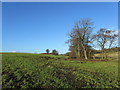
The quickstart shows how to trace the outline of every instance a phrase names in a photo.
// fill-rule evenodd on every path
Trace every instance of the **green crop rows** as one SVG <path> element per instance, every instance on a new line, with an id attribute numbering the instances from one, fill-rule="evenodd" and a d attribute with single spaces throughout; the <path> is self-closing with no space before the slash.
<path id="1" fill-rule="evenodd" d="M 2 59 L 2 84 L 3 88 L 119 88 L 118 79 L 118 65 L 117 61 L 105 62 L 93 62 L 87 61 L 85 62 L 81 61 L 67 60 L 66 61 L 64 56 L 60 57 L 60 56 L 51 56 L 28 54 L 3 54 Z"/>

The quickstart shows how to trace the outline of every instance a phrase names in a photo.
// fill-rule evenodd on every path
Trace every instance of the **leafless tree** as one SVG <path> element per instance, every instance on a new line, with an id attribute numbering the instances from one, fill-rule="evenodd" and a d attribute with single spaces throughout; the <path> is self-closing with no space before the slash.
<path id="1" fill-rule="evenodd" d="M 84 56 L 85 57 L 83 58 L 88 59 L 87 50 L 88 52 L 89 46 L 88 48 L 90 41 L 91 34 L 93 27 L 93 22 L 91 22 L 91 19 L 87 18 L 83 19 L 82 19 L 75 23 L 75 25 L 71 32 L 70 31 L 69 37 L 70 35 L 69 44 L 70 42 L 70 47 L 72 47 L 72 52 L 73 50 L 78 58 L 80 58 L 83 54 Z M 84 51 L 83 52 L 83 53 L 80 52 Z"/>
<path id="2" fill-rule="evenodd" d="M 115 43 L 115 40 L 117 36 L 117 35 L 113 33 L 115 31 L 111 30 L 108 30 L 104 28 L 102 28 L 97 32 L 98 33 L 94 35 L 94 38 L 97 42 L 102 51 L 102 57 L 104 60 L 105 54 L 105 49 L 107 48 L 107 44 L 108 45 L 110 49 L 113 43 L 114 41 Z"/>
<path id="3" fill-rule="evenodd" d="M 108 40 L 109 49 L 110 49 L 116 40 L 118 36 L 119 35 L 114 32 L 116 31 L 111 30 L 107 30 L 106 35 L 107 33 L 108 38 L 109 42 Z"/>

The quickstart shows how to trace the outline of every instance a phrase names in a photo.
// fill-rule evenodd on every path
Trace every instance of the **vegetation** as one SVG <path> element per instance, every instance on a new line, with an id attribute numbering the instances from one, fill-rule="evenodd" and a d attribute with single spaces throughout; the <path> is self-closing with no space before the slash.
<path id="1" fill-rule="evenodd" d="M 75 58 L 75 56 L 79 58 L 84 57 L 86 59 L 88 59 L 88 54 L 90 54 L 90 50 L 91 46 L 90 44 L 92 40 L 91 39 L 91 33 L 93 28 L 92 24 L 93 26 L 93 24 L 89 18 L 85 19 L 82 19 L 75 23 L 75 25 L 73 29 L 70 33 L 70 35 L 69 33 L 70 39 L 69 38 L 68 43 L 70 43 L 70 49 L 72 58 L 74 56 Z"/>
<path id="2" fill-rule="evenodd" d="M 107 45 L 109 49 L 110 49 L 114 42 L 115 42 L 118 35 L 114 33 L 113 32 L 115 31 L 104 29 L 106 28 L 102 28 L 97 32 L 98 33 L 93 36 L 96 41 L 97 41 L 98 45 L 101 49 L 102 53 L 102 58 L 104 59 L 106 57 L 105 54 L 106 53 L 105 48 L 107 48 Z M 108 44 L 108 42 L 109 42 L 109 43 Z"/>
<path id="3" fill-rule="evenodd" d="M 105 59 L 111 60 L 115 60 L 113 61 L 120 59 L 118 58 L 120 51 L 120 47 L 115 47 L 117 48 L 105 49 L 105 54 L 107 58 Z M 96 52 L 94 55 L 95 57 L 101 59 L 103 55 L 102 52 L 102 50 L 98 50 L 94 51 Z"/>
<path id="4" fill-rule="evenodd" d="M 69 39 L 67 43 L 69 43 L 70 57 L 76 57 L 80 59 L 82 58 L 86 59 L 90 59 L 89 58 L 93 57 L 94 53 L 95 49 L 94 51 L 94 46 L 97 46 L 101 48 L 102 54 L 102 59 L 107 58 L 106 55 L 106 51 L 104 50 L 108 48 L 110 49 L 114 44 L 114 43 L 116 40 L 118 36 L 118 35 L 114 33 L 116 31 L 106 29 L 104 28 L 100 28 L 102 29 L 98 30 L 97 34 L 92 35 L 93 25 L 93 21 L 92 23 L 91 19 L 87 18 L 83 18 L 85 19 L 82 19 L 76 22 L 73 29 L 72 30 L 69 34 L 70 39 Z"/>
<path id="5" fill-rule="evenodd" d="M 46 49 L 46 53 L 49 54 L 50 50 L 48 49 Z"/>
<path id="6" fill-rule="evenodd" d="M 108 30 L 104 28 L 101 28 L 97 33 L 97 34 L 92 35 L 93 25 L 93 21 L 92 23 L 91 19 L 87 18 L 88 19 L 82 19 L 75 23 L 75 25 L 71 32 L 69 33 L 69 37 L 70 37 L 68 41 L 69 45 L 69 50 L 71 51 L 67 53 L 63 55 L 63 54 L 59 55 L 57 50 L 53 49 L 51 53 L 49 49 L 46 49 L 46 53 L 36 54 L 27 53 L 0 53 L 0 55 L 2 54 L 2 85 L 3 89 L 6 88 L 119 88 L 118 69 L 118 52 L 120 51 L 120 47 L 118 48 L 111 48 L 116 40 L 118 36 L 112 32 L 115 32 L 112 30 Z M 100 50 L 95 50 L 93 46 L 97 45 L 102 49 Z"/>
<path id="7" fill-rule="evenodd" d="M 80 61 L 71 59 L 70 60 L 68 56 L 52 55 L 31 54 L 19 53 L 11 53 L 7 54 L 3 54 L 3 58 L 2 63 L 3 63 L 2 72 L 2 83 L 3 89 L 6 88 L 119 88 L 119 86 L 118 81 L 119 83 L 118 76 L 118 62 L 116 61 L 111 61 L 107 62 L 103 61 L 102 62 L 92 61 Z"/>
<path id="8" fill-rule="evenodd" d="M 52 53 L 55 55 L 58 55 L 58 51 L 54 49 L 53 51 L 52 49 Z"/>

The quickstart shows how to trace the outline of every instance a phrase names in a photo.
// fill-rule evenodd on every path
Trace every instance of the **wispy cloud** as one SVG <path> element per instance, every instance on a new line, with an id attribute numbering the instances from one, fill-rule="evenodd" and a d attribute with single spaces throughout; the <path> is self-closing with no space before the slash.
<path id="1" fill-rule="evenodd" d="M 110 26 L 108 29 L 116 31 L 118 31 L 118 27 L 116 26 Z"/>

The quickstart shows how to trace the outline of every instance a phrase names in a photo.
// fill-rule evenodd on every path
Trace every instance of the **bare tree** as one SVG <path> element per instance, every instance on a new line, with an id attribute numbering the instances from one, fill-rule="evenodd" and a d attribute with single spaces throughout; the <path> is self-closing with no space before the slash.
<path id="1" fill-rule="evenodd" d="M 109 50 L 111 48 L 113 44 L 116 40 L 118 36 L 119 35 L 114 32 L 116 31 L 111 30 L 107 30 L 108 39 L 109 41 L 108 40 L 109 46 Z"/>
<path id="2" fill-rule="evenodd" d="M 111 30 L 108 30 L 104 28 L 102 28 L 97 32 L 98 33 L 94 35 L 94 38 L 97 42 L 102 51 L 102 57 L 104 60 L 105 54 L 105 49 L 107 48 L 107 44 L 108 45 L 110 49 L 113 43 L 114 43 L 117 36 L 117 35 L 113 33 L 115 31 Z"/>
<path id="3" fill-rule="evenodd" d="M 97 33 L 98 34 L 94 35 L 94 37 L 96 40 L 98 44 L 102 51 L 102 57 L 104 60 L 104 53 L 105 45 L 107 42 L 107 35 L 106 34 L 107 30 L 105 28 L 101 28 Z"/>
<path id="4" fill-rule="evenodd" d="M 93 22 L 91 22 L 91 19 L 87 18 L 86 19 L 82 19 L 75 23 L 75 25 L 73 29 L 70 33 L 69 36 L 70 36 L 69 43 L 72 45 L 70 45 L 73 49 L 71 50 L 75 52 L 77 57 L 80 58 L 83 54 L 84 56 L 85 57 L 83 58 L 88 59 L 88 57 L 87 52 L 89 48 L 88 47 L 90 42 L 90 38 L 93 27 Z M 83 53 L 81 56 L 81 51 L 83 51 Z"/>

